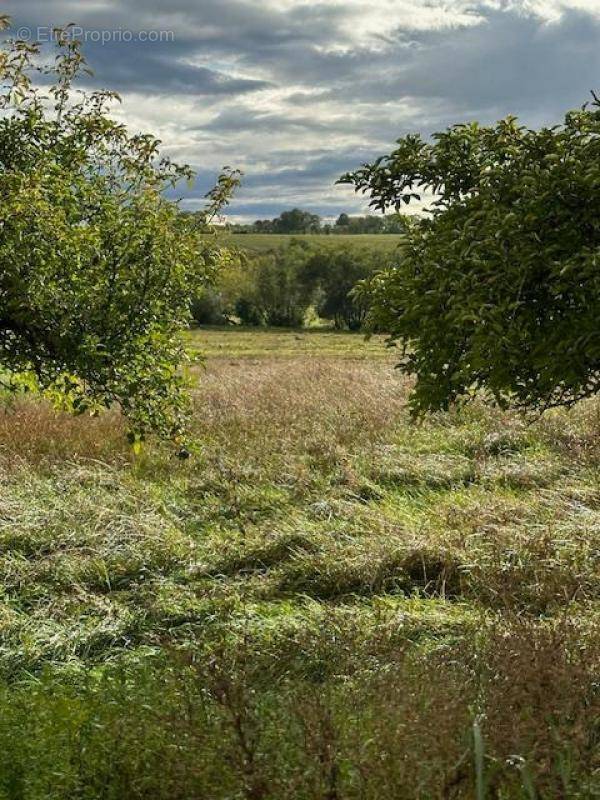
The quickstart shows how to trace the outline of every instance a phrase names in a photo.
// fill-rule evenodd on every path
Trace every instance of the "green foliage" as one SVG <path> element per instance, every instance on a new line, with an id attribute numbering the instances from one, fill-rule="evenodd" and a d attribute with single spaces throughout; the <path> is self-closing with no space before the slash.
<path id="1" fill-rule="evenodd" d="M 260 254 L 246 260 L 246 273 L 249 280 L 245 289 L 237 299 L 235 309 L 242 322 L 249 324 L 262 324 L 287 327 L 301 327 L 312 296 L 300 279 L 301 271 L 306 260 L 313 251 L 308 244 L 293 239 L 289 246 L 277 252 Z"/>
<path id="2" fill-rule="evenodd" d="M 296 246 L 286 250 L 283 259 L 272 256 L 260 257 L 255 264 L 256 276 L 256 290 L 255 301 L 256 307 L 260 310 L 267 325 L 292 327 L 301 325 L 308 305 L 308 299 L 303 293 L 297 279 L 298 261 L 298 252 Z"/>
<path id="3" fill-rule="evenodd" d="M 222 325 L 228 322 L 224 309 L 221 295 L 211 287 L 207 287 L 196 297 L 192 300 L 191 311 L 192 318 L 194 323 L 205 325 Z"/>
<path id="4" fill-rule="evenodd" d="M 235 314 L 243 325 L 260 326 L 264 324 L 264 319 L 262 311 L 251 297 L 242 295 L 236 300 L 235 307 Z"/>
<path id="5" fill-rule="evenodd" d="M 259 233 L 292 234 L 315 233 L 319 232 L 321 221 L 319 216 L 310 212 L 295 208 L 291 210 L 282 212 L 278 217 L 271 220 L 258 220 L 249 226 L 249 230 Z"/>
<path id="6" fill-rule="evenodd" d="M 349 234 L 353 235 L 368 234 L 399 234 L 404 232 L 406 227 L 406 221 L 404 215 L 398 213 L 383 215 L 350 216 L 343 212 L 339 216 L 331 232 L 337 234 Z"/>
<path id="7" fill-rule="evenodd" d="M 454 126 L 427 143 L 418 136 L 406 136 L 393 153 L 341 178 L 371 196 L 371 205 L 381 210 L 417 200 L 423 188 L 436 196 L 431 217 L 409 228 L 400 262 L 376 276 L 364 289 L 372 301 L 371 323 L 388 332 L 403 348 L 402 370 L 417 377 L 412 403 L 414 412 L 444 408 L 479 389 L 487 390 L 499 404 L 539 408 L 570 404 L 600 389 L 600 337 L 597 321 L 600 311 L 599 259 L 600 255 L 600 107 L 598 102 L 567 114 L 562 126 L 528 131 L 510 117 L 489 128 L 475 124 Z"/>
<path id="8" fill-rule="evenodd" d="M 382 267 L 384 262 L 378 254 L 347 248 L 333 250 L 329 249 L 320 251 L 307 260 L 301 271 L 300 278 L 316 300 L 316 310 L 319 316 L 325 319 L 333 320 L 337 329 L 360 330 L 367 316 L 368 304 L 364 297 L 353 298 L 352 291 L 359 281 L 367 279 L 378 267 Z"/>
<path id="9" fill-rule="evenodd" d="M 309 325 L 307 313 L 311 313 L 318 324 L 319 319 L 333 320 L 337 328 L 360 329 L 365 316 L 366 303 L 349 297 L 355 284 L 389 261 L 391 254 L 400 241 L 400 237 L 338 235 L 334 236 L 310 235 L 295 237 L 271 234 L 242 234 L 222 238 L 224 243 L 238 254 L 220 271 L 214 288 L 202 294 L 192 305 L 193 319 L 201 324 L 222 324 L 236 319 L 247 325 L 272 325 L 290 327 Z"/>
<path id="10" fill-rule="evenodd" d="M 323 224 L 319 216 L 297 208 L 283 212 L 278 217 L 270 220 L 257 220 L 250 224 L 235 224 L 227 227 L 235 233 L 246 234 L 297 235 L 301 234 L 326 235 L 361 235 L 400 234 L 404 232 L 405 226 L 405 219 L 404 215 L 397 213 L 382 215 L 350 216 L 346 213 L 340 214 L 334 225 L 327 223 Z"/>
<path id="11" fill-rule="evenodd" d="M 78 42 L 65 32 L 56 32 L 58 54 L 54 66 L 42 69 L 53 81 L 46 95 L 31 82 L 39 60 L 39 46 L 19 41 L 8 43 L 0 55 L 1 92 L 0 155 L 0 359 L 9 386 L 24 385 L 41 390 L 63 407 L 75 412 L 93 412 L 117 404 L 127 416 L 132 442 L 152 432 L 177 439 L 182 434 L 187 403 L 180 373 L 183 352 L 180 334 L 189 321 L 189 296 L 211 283 L 223 256 L 207 232 L 209 221 L 228 199 L 238 180 L 236 173 L 226 172 L 210 194 L 202 222 L 182 216 L 175 205 L 165 200 L 162 192 L 183 178 L 191 179 L 192 171 L 159 155 L 159 142 L 150 135 L 130 135 L 124 126 L 109 118 L 108 107 L 117 97 L 112 92 L 74 93 L 73 82 L 86 67 Z"/>

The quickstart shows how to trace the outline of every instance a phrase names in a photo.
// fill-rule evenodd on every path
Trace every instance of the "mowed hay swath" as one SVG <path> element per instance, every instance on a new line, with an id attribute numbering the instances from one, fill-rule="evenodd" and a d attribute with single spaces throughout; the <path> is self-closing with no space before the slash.
<path id="1" fill-rule="evenodd" d="M 127 449 L 118 415 L 73 419 L 27 399 L 7 405 L 0 418 L 0 573 L 2 577 L 0 773 L 27 798 L 107 797 L 472 798 L 475 784 L 473 724 L 476 718 L 485 744 L 484 771 L 489 797 L 528 797 L 532 785 L 540 797 L 589 797 L 597 790 L 598 634 L 600 508 L 597 404 L 593 401 L 531 422 L 480 404 L 412 424 L 406 405 L 407 387 L 383 342 L 350 335 L 198 330 L 191 334 L 191 348 L 210 353 L 206 365 L 192 368 L 195 449 L 186 463 L 150 441 L 137 456 Z"/>

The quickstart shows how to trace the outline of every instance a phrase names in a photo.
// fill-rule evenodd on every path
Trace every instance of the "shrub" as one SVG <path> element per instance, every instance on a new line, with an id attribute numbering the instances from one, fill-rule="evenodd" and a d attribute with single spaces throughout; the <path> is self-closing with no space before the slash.
<path id="1" fill-rule="evenodd" d="M 225 311 L 220 293 L 210 288 L 206 288 L 192 301 L 191 308 L 191 313 L 193 321 L 198 324 L 211 325 L 222 325 L 228 323 L 228 318 Z"/>

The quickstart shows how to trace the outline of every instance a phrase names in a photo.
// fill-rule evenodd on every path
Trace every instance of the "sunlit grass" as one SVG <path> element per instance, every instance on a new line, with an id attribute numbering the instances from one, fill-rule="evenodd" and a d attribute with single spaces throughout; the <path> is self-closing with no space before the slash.
<path id="1" fill-rule="evenodd" d="M 515 754 L 525 759 L 540 796 L 554 797 L 562 785 L 567 797 L 592 797 L 597 700 L 600 523 L 599 418 L 595 401 L 533 421 L 481 405 L 412 423 L 406 407 L 407 386 L 380 338 L 367 343 L 357 334 L 195 330 L 189 340 L 209 354 L 205 365 L 192 368 L 194 457 L 181 463 L 169 448 L 149 442 L 138 456 L 128 450 L 117 414 L 72 419 L 30 399 L 19 398 L 0 412 L 0 669 L 7 685 L 29 685 L 29 695 L 9 688 L 1 700 L 0 750 L 34 773 L 40 786 L 22 797 L 77 797 L 78 785 L 132 775 L 106 796 L 99 787 L 91 797 L 154 796 L 320 798 L 334 779 L 338 797 L 473 797 L 472 723 L 479 716 L 490 780 L 504 787 L 498 797 L 522 797 L 522 772 L 506 764 Z M 38 719 L 39 749 L 24 745 L 30 719 Z M 77 756 L 74 743 L 87 735 L 92 748 Z M 225 761 L 216 754 L 225 740 L 230 751 Z M 164 771 L 158 773 L 152 752 L 160 752 Z M 89 759 L 87 778 L 73 769 Z M 312 782 L 302 795 L 297 788 L 308 774 Z M 247 748 L 256 749 L 251 770 Z M 64 726 L 77 734 L 61 739 Z"/>
<path id="2" fill-rule="evenodd" d="M 291 330 L 286 328 L 261 330 L 260 329 L 231 326 L 224 328 L 205 327 L 193 329 L 186 339 L 189 351 L 211 359 L 255 359 L 298 358 L 314 356 L 321 358 L 344 358 L 353 360 L 389 358 L 393 357 L 393 350 L 384 346 L 384 337 L 380 336 L 367 337 L 352 333 L 313 329 Z"/>
<path id="3" fill-rule="evenodd" d="M 260 253 L 280 249 L 287 246 L 293 241 L 298 241 L 313 244 L 320 249 L 337 247 L 364 248 L 384 254 L 394 253 L 404 237 L 400 234 L 358 234 L 354 235 L 348 234 L 325 235 L 315 234 L 298 234 L 294 235 L 280 234 L 246 234 L 224 233 L 221 237 L 226 244 L 233 245 L 239 249 L 254 253 Z"/>

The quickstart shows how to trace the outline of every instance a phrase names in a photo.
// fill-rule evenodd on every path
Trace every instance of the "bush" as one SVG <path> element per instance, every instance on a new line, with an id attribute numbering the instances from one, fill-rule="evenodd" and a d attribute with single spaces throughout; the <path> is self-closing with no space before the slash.
<path id="1" fill-rule="evenodd" d="M 243 324 L 254 326 L 259 326 L 265 323 L 264 318 L 260 310 L 252 300 L 246 297 L 240 297 L 237 301 L 235 307 L 235 313 Z"/>
<path id="2" fill-rule="evenodd" d="M 304 263 L 312 251 L 309 246 L 295 239 L 288 246 L 278 251 L 255 256 L 247 262 L 247 271 L 250 278 L 245 291 L 236 301 L 236 313 L 246 324 L 262 324 L 287 327 L 301 327 L 311 298 L 299 277 Z"/>
<path id="3" fill-rule="evenodd" d="M 228 318 L 223 307 L 222 298 L 220 294 L 212 289 L 207 288 L 192 301 L 191 308 L 191 313 L 193 321 L 198 324 L 209 325 L 220 325 L 227 324 Z"/>

